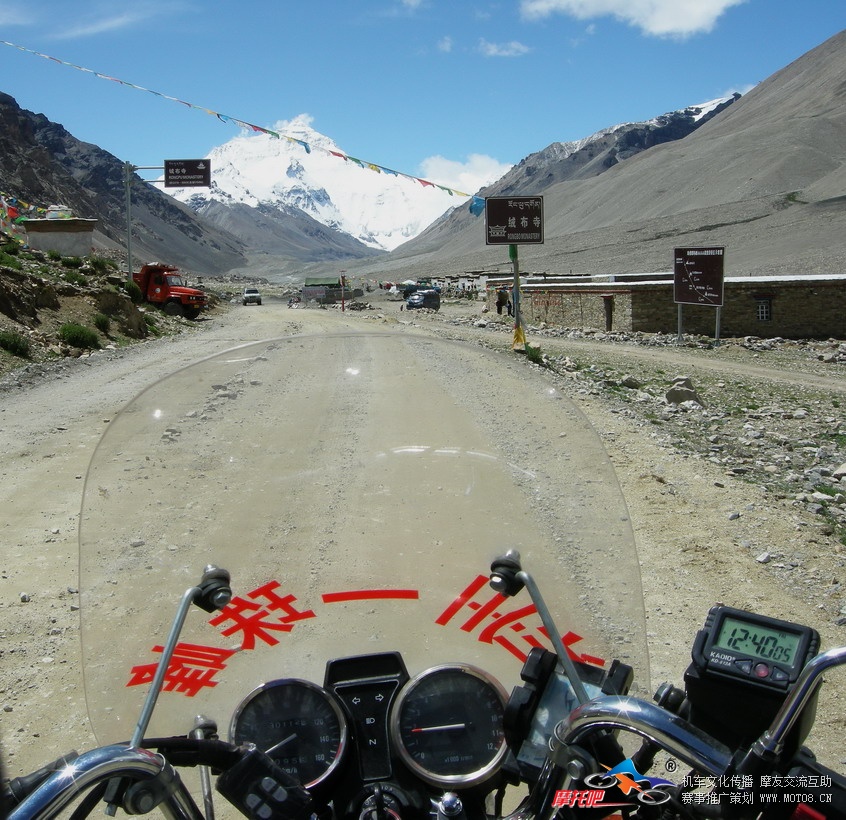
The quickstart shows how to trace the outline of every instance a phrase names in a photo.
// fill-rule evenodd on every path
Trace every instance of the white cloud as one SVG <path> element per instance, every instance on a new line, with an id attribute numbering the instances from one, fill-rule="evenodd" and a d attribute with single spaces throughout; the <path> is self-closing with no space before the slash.
<path id="1" fill-rule="evenodd" d="M 438 42 L 437 46 L 438 50 L 445 53 L 450 53 L 453 49 L 453 39 L 449 36 L 445 36 Z"/>
<path id="2" fill-rule="evenodd" d="M 86 14 L 80 13 L 71 13 L 72 24 L 62 19 L 60 29 L 52 34 L 52 39 L 65 40 L 81 38 L 138 27 L 163 18 L 174 17 L 191 10 L 190 4 L 176 0 L 136 0 L 132 2 L 101 2 L 93 4 Z M 50 27 L 45 18 L 43 25 Z"/>
<path id="3" fill-rule="evenodd" d="M 19 8 L 11 7 L 7 6 L 11 4 L 0 3 L 0 26 L 24 25 L 28 25 L 34 22 L 32 15 L 28 12 Z"/>
<path id="4" fill-rule="evenodd" d="M 491 57 L 515 57 L 522 56 L 528 53 L 531 49 L 527 46 L 517 41 L 512 41 L 505 43 L 492 43 L 482 38 L 479 43 L 478 49 L 484 56 Z"/>
<path id="5" fill-rule="evenodd" d="M 298 128 L 313 128 L 314 118 L 311 114 L 303 112 L 287 120 L 279 120 L 274 123 L 273 130 L 281 132 Z"/>
<path id="6" fill-rule="evenodd" d="M 81 37 L 92 36 L 131 27 L 145 18 L 132 13 L 128 12 L 110 17 L 100 18 L 90 23 L 82 23 L 64 28 L 61 33 L 54 35 L 54 39 L 75 39 Z"/>
<path id="7" fill-rule="evenodd" d="M 556 13 L 566 14 L 581 20 L 610 16 L 641 29 L 647 35 L 684 37 L 711 31 L 719 17 L 729 8 L 747 0 L 521 0 L 521 12 L 527 19 L 540 19 Z"/>
<path id="8" fill-rule="evenodd" d="M 420 164 L 421 174 L 424 178 L 453 189 L 472 194 L 501 178 L 513 166 L 501 162 L 487 155 L 470 154 L 465 162 L 450 160 L 438 155 L 427 158 Z"/>

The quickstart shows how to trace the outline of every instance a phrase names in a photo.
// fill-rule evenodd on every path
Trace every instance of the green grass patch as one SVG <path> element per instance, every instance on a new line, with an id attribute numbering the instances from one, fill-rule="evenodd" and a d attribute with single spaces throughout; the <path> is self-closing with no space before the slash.
<path id="1" fill-rule="evenodd" d="M 31 349 L 29 340 L 20 334 L 13 331 L 0 331 L 0 347 L 13 355 L 23 358 L 29 358 Z"/>
<path id="2" fill-rule="evenodd" d="M 111 328 L 111 319 L 105 314 L 100 313 L 95 316 L 93 320 L 95 327 L 103 333 L 103 334 L 108 336 Z"/>
<path id="3" fill-rule="evenodd" d="M 839 490 L 827 484 L 818 484 L 814 486 L 814 492 L 816 492 L 833 498 L 834 497 L 839 494 Z"/>
<path id="4" fill-rule="evenodd" d="M 111 270 L 116 269 L 116 263 L 112 260 L 97 255 L 88 257 L 87 262 L 90 268 L 99 274 L 104 274 Z"/>
<path id="5" fill-rule="evenodd" d="M 0 250 L 0 265 L 17 270 L 22 270 L 22 262 L 13 255 L 8 253 L 4 250 Z"/>
<path id="6" fill-rule="evenodd" d="M 124 285 L 126 293 L 127 293 L 134 304 L 140 304 L 143 300 L 143 295 L 140 286 L 133 280 L 129 280 Z"/>
<path id="7" fill-rule="evenodd" d="M 67 323 L 62 325 L 59 331 L 60 338 L 66 343 L 73 347 L 84 349 L 99 349 L 100 345 L 96 331 L 90 328 L 74 323 Z"/>
<path id="8" fill-rule="evenodd" d="M 144 315 L 144 320 L 150 333 L 157 337 L 161 335 L 161 331 L 158 326 L 155 316 L 149 313 Z"/>
<path id="9" fill-rule="evenodd" d="M 87 284 L 87 279 L 83 273 L 75 271 L 70 271 L 63 274 L 64 280 L 72 284 L 79 286 L 83 286 Z"/>
<path id="10" fill-rule="evenodd" d="M 526 357 L 529 362 L 540 365 L 544 365 L 545 363 L 543 354 L 541 348 L 537 346 L 526 344 L 525 349 Z"/>

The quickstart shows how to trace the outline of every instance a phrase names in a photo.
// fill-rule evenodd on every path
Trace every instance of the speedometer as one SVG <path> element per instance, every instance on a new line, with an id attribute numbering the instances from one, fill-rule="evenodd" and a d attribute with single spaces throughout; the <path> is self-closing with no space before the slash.
<path id="1" fill-rule="evenodd" d="M 285 771 L 307 787 L 313 787 L 325 781 L 339 766 L 346 748 L 348 739 L 348 726 L 341 708 L 332 695 L 313 683 L 297 679 L 283 679 L 266 683 L 249 694 L 236 710 L 231 722 L 230 739 L 233 743 L 251 742 L 264 751 Z"/>
<path id="2" fill-rule="evenodd" d="M 506 753 L 503 720 L 506 692 L 496 680 L 477 668 L 464 664 L 446 664 L 426 670 L 408 682 L 400 693 L 392 711 L 390 729 L 393 743 L 403 763 L 421 778 L 432 785 L 449 787 L 474 785 L 485 780 L 497 771 Z"/>

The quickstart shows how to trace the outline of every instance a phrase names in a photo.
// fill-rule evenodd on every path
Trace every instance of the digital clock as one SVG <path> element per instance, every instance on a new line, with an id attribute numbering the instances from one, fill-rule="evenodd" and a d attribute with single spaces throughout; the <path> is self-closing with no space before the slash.
<path id="1" fill-rule="evenodd" d="M 724 649 L 734 653 L 793 668 L 796 664 L 796 660 L 801 638 L 801 633 L 726 615 L 723 619 L 722 626 L 712 646 L 716 649 Z"/>
<path id="2" fill-rule="evenodd" d="M 711 609 L 702 630 L 697 635 L 692 654 L 693 662 L 701 676 L 716 675 L 736 678 L 752 686 L 784 691 L 795 681 L 808 660 L 818 652 L 820 635 L 810 627 L 724 606 L 719 604 Z"/>
<path id="3" fill-rule="evenodd" d="M 691 653 L 692 661 L 685 674 L 685 691 L 691 723 L 730 747 L 753 742 L 768 728 L 802 670 L 819 649 L 819 634 L 811 627 L 721 605 L 711 608 L 701 630 L 697 633 Z M 798 747 L 812 724 L 816 701 L 814 696 L 790 733 L 789 745 Z"/>

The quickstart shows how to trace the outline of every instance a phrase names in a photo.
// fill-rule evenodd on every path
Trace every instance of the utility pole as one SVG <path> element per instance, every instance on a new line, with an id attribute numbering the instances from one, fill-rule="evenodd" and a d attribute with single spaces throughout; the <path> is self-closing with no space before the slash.
<path id="1" fill-rule="evenodd" d="M 165 166 L 136 166 L 127 161 L 124 165 L 125 202 L 126 216 L 126 239 L 127 261 L 127 278 L 129 282 L 133 281 L 132 275 L 133 267 L 133 263 L 131 239 L 132 228 L 131 217 L 131 188 L 133 180 L 133 174 L 139 170 L 165 170 Z"/>
<path id="2" fill-rule="evenodd" d="M 124 165 L 125 177 L 125 198 L 126 220 L 126 239 L 127 261 L 127 282 L 133 281 L 132 272 L 133 268 L 131 242 L 131 192 L 132 176 L 138 168 L 127 161 Z"/>

